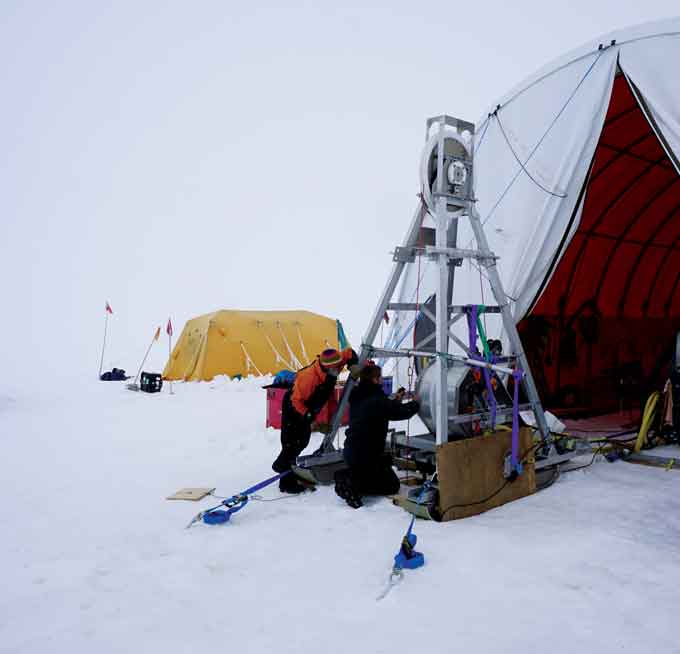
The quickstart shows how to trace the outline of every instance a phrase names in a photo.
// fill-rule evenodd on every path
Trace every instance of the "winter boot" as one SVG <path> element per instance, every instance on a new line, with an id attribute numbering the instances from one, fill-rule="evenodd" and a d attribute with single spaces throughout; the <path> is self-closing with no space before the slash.
<path id="1" fill-rule="evenodd" d="M 308 488 L 302 484 L 294 474 L 290 473 L 281 478 L 279 481 L 279 490 L 284 493 L 295 494 L 303 493 Z"/>
<path id="2" fill-rule="evenodd" d="M 289 456 L 288 456 L 282 451 L 273 463 L 271 468 L 278 473 L 282 473 L 291 468 L 291 461 Z M 293 456 L 293 462 L 296 460 Z"/>
<path id="3" fill-rule="evenodd" d="M 335 473 L 335 493 L 347 503 L 351 507 L 356 509 L 362 507 L 363 505 L 361 498 L 354 487 L 349 470 L 342 470 Z"/>

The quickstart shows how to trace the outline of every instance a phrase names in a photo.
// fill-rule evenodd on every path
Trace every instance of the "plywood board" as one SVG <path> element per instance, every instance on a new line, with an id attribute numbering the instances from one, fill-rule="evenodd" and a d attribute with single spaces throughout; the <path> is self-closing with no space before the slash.
<path id="1" fill-rule="evenodd" d="M 439 487 L 439 509 L 444 521 L 476 515 L 490 509 L 533 493 L 536 488 L 533 456 L 524 465 L 524 471 L 516 480 L 505 485 L 503 466 L 505 455 L 511 450 L 511 431 L 498 431 L 490 435 L 450 442 L 437 448 L 437 464 Z M 523 427 L 520 431 L 520 455 L 528 452 L 531 447 L 531 430 Z"/>
<path id="2" fill-rule="evenodd" d="M 182 488 L 172 495 L 168 496 L 166 500 L 182 500 L 197 501 L 202 499 L 213 492 L 216 488 L 200 487 L 192 487 L 190 488 Z"/>

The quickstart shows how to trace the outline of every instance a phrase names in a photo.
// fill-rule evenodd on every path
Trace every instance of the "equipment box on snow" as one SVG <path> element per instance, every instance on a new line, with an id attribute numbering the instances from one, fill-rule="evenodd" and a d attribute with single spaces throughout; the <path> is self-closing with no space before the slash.
<path id="1" fill-rule="evenodd" d="M 141 376 L 140 387 L 142 391 L 150 393 L 161 392 L 163 382 L 161 374 L 155 373 L 142 372 Z"/>

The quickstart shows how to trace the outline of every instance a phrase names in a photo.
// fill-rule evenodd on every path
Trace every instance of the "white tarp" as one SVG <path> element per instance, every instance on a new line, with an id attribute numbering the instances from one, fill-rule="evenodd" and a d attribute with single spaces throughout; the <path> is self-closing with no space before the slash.
<path id="1" fill-rule="evenodd" d="M 491 249 L 500 257 L 499 269 L 506 293 L 513 300 L 513 312 L 517 322 L 530 310 L 537 293 L 578 227 L 582 198 L 579 197 L 601 132 L 618 63 L 642 93 L 656 122 L 671 149 L 680 155 L 680 22 L 680 18 L 638 26 L 606 35 L 549 64 L 490 107 L 491 113 L 501 104 L 496 116 L 484 116 L 477 124 L 474 161 L 477 204 Z M 494 303 L 488 284 L 477 268 L 467 262 L 455 271 L 454 304 Z M 418 264 L 408 265 L 399 300 L 403 302 L 424 301 L 436 288 L 435 266 L 423 258 L 419 265 L 421 280 L 417 285 Z M 413 346 L 410 330 L 414 314 L 397 314 L 386 346 Z M 473 244 L 470 226 L 462 219 L 459 226 L 458 243 L 462 248 Z M 502 337 L 499 321 L 489 318 L 489 337 Z"/>
<path id="2" fill-rule="evenodd" d="M 515 299 L 514 314 L 519 318 L 528 310 L 562 240 L 575 208 L 603 125 L 616 67 L 617 52 L 613 49 L 597 52 L 564 68 L 557 74 L 545 78 L 502 106 L 496 115 L 488 119 L 488 127 L 479 132 L 475 163 L 476 192 L 478 207 L 492 250 L 500 257 L 499 268 L 506 292 Z M 532 180 L 516 160 L 512 150 L 523 163 Z M 510 140 L 511 150 L 503 134 Z"/>

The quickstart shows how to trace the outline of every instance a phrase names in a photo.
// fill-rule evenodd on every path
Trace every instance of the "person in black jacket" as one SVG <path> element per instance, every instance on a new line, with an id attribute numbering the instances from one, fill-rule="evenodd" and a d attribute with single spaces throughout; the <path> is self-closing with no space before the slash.
<path id="1" fill-rule="evenodd" d="M 350 408 L 349 427 L 344 445 L 344 457 L 349 469 L 340 471 L 335 476 L 335 492 L 353 508 L 362 507 L 361 497 L 365 495 L 388 495 L 398 493 L 400 485 L 398 478 L 392 468 L 391 457 L 384 452 L 389 420 L 407 420 L 418 412 L 419 404 L 415 401 L 403 403 L 403 389 L 392 399 L 387 397 L 382 387 L 382 369 L 374 364 L 367 364 L 361 371 L 359 384 L 352 392 L 349 400 Z"/>

